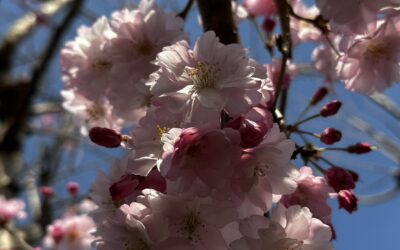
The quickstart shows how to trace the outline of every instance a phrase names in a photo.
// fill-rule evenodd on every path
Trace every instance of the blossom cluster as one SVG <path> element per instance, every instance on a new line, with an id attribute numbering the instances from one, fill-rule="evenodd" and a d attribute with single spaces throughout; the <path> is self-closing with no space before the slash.
<path id="1" fill-rule="evenodd" d="M 338 79 L 343 81 L 348 90 L 371 94 L 376 91 L 381 91 L 400 81 L 399 41 L 400 21 L 399 11 L 400 1 L 396 0 L 386 0 L 378 1 L 370 0 L 364 1 L 350 0 L 338 1 L 316 0 L 314 5 L 310 7 L 306 5 L 300 0 L 290 0 L 291 9 L 295 15 L 290 22 L 293 44 L 298 45 L 304 42 L 315 42 L 317 46 L 312 53 L 314 67 L 325 76 L 325 82 L 332 83 Z M 266 28 L 269 33 L 271 30 L 271 22 L 277 19 L 277 9 L 273 0 L 245 0 L 244 4 L 252 15 L 265 17 Z"/>
<path id="2" fill-rule="evenodd" d="M 65 87 L 62 93 L 65 99 L 64 106 L 83 121 L 93 142 L 110 148 L 122 145 L 129 153 L 112 165 L 108 174 L 101 171 L 92 187 L 90 197 L 97 206 L 90 214 L 92 219 L 76 217 L 57 221 L 49 228 L 50 245 L 61 246 L 61 241 L 76 234 L 76 229 L 68 228 L 93 229 L 93 245 L 98 249 L 252 249 L 305 249 L 326 250 L 333 249 L 332 239 L 336 238 L 328 198 L 338 197 L 339 206 L 351 213 L 357 209 L 357 199 L 353 191 L 359 175 L 350 170 L 335 166 L 325 171 L 323 176 L 315 176 L 309 167 L 296 168 L 291 161 L 301 149 L 289 136 L 297 127 L 286 130 L 273 112 L 275 99 L 282 86 L 288 88 L 297 71 L 295 64 L 288 64 L 286 73 L 281 76 L 282 62 L 276 58 L 270 65 L 262 65 L 248 56 L 248 51 L 239 44 L 222 44 L 214 31 L 204 32 L 191 47 L 183 28 L 183 20 L 172 13 L 164 13 L 152 0 L 142 0 L 138 7 L 132 10 L 115 11 L 110 18 L 102 17 L 91 26 L 79 28 L 76 39 L 66 44 L 62 51 L 62 68 Z M 313 53 L 314 67 L 324 74 L 326 83 L 341 78 L 348 89 L 368 93 L 381 90 L 400 80 L 399 32 L 400 28 L 399 11 L 391 7 L 396 1 L 380 1 L 380 5 L 367 1 L 345 1 L 340 5 L 330 1 L 316 0 L 316 6 L 308 7 L 299 0 L 287 1 L 293 12 L 303 19 L 290 19 L 293 45 L 308 41 L 320 44 Z M 247 0 L 244 5 L 251 17 L 264 15 L 266 33 L 272 32 L 278 9 L 272 0 Z M 341 132 L 328 127 L 319 137 L 324 144 L 332 145 L 341 139 Z M 336 114 L 342 105 L 339 101 L 333 101 L 324 106 L 317 116 L 328 117 Z M 372 148 L 360 144 L 347 149 L 351 153 L 364 153 Z M 324 87 L 313 98 L 309 105 L 315 105 L 328 93 Z M 345 21 L 337 8 L 347 4 L 352 12 Z M 73 249 L 88 249 L 87 241 L 74 242 Z M 134 128 L 126 135 L 121 134 L 120 129 L 133 124 Z M 83 225 L 75 226 L 75 218 Z"/>

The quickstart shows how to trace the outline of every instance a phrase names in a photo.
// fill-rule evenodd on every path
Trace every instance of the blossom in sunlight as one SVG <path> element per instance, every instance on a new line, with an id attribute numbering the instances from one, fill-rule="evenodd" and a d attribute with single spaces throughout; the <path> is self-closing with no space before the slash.
<path id="1" fill-rule="evenodd" d="M 339 26 L 339 28 L 348 32 L 364 33 L 366 29 L 368 24 L 376 19 L 377 12 L 382 9 L 386 7 L 392 7 L 399 6 L 400 2 L 399 0 L 382 0 L 378 1 L 374 0 L 365 0 L 361 1 L 357 0 L 338 0 L 334 2 L 327 0 L 316 0 L 316 4 L 320 11 L 323 17 L 329 20 L 333 24 Z"/>
<path id="2" fill-rule="evenodd" d="M 149 87 L 145 85 L 145 81 L 151 72 L 155 71 L 158 67 L 151 63 L 164 46 L 168 46 L 179 40 L 186 39 L 186 35 L 183 31 L 183 21 L 173 13 L 167 14 L 158 8 L 154 1 L 148 0 L 142 0 L 137 8 L 132 10 L 124 9 L 113 13 L 110 19 L 103 17 L 90 27 L 81 27 L 78 32 L 78 36 L 72 41 L 68 42 L 62 50 L 62 58 L 61 63 L 65 88 L 75 92 L 74 97 L 82 96 L 89 100 L 94 102 L 105 99 L 112 107 L 112 114 L 124 120 L 128 123 L 137 122 L 145 113 L 150 103 L 151 96 L 149 92 Z"/>
<path id="3" fill-rule="evenodd" d="M 267 134 L 262 142 L 254 148 L 249 148 L 244 150 L 240 162 L 235 167 L 235 172 L 231 180 L 231 185 L 232 190 L 237 196 L 245 198 L 241 208 L 241 216 L 249 216 L 253 214 L 259 214 L 261 215 L 270 209 L 272 204 L 272 194 L 278 195 L 289 194 L 295 191 L 297 186 L 296 180 L 299 174 L 295 167 L 290 162 L 292 154 L 294 150 L 294 145 L 293 141 L 286 139 L 284 135 L 280 132 L 276 123 Z"/>
<path id="4" fill-rule="evenodd" d="M 336 68 L 340 79 L 342 79 L 347 89 L 367 94 L 371 94 L 376 91 L 382 91 L 395 83 L 400 82 L 400 28 L 395 26 L 392 18 L 380 23 L 377 29 L 373 32 L 369 32 L 368 36 L 356 36 L 343 56 L 340 57 Z"/>
<path id="5" fill-rule="evenodd" d="M 106 17 L 101 17 L 90 27 L 83 26 L 78 29 L 78 35 L 75 40 L 67 42 L 65 46 L 61 51 L 61 67 L 63 74 L 63 80 L 67 89 L 72 89 L 81 95 L 93 101 L 103 98 L 106 94 L 106 90 L 111 82 L 111 77 L 110 72 L 112 65 L 108 55 L 106 54 L 104 49 L 108 41 L 117 35 L 112 30 Z"/>
<path id="6" fill-rule="evenodd" d="M 272 210 L 272 216 L 270 220 L 263 216 L 252 216 L 240 222 L 240 230 L 244 237 L 232 243 L 231 246 L 233 250 L 249 249 L 254 250 L 282 250 L 287 249 L 310 250 L 330 250 L 334 249 L 332 243 L 330 242 L 332 233 L 330 228 L 319 220 L 312 217 L 312 214 L 307 207 L 293 206 L 286 208 L 281 205 L 279 205 Z"/>
<path id="7" fill-rule="evenodd" d="M 324 177 L 318 176 L 314 176 L 311 168 L 307 167 L 301 167 L 300 170 L 300 177 L 296 180 L 297 184 L 297 188 L 295 192 L 291 194 L 282 196 L 280 201 L 285 207 L 289 207 L 294 205 L 298 205 L 309 208 L 314 217 L 318 219 L 327 224 L 330 224 L 331 222 L 332 211 L 328 203 L 330 193 L 334 193 L 334 190 L 329 186 Z"/>
<path id="8" fill-rule="evenodd" d="M 231 116 L 238 116 L 259 103 L 261 99 L 261 95 L 258 91 L 262 82 L 266 79 L 265 70 L 259 65 L 247 57 L 246 50 L 237 44 L 222 45 L 214 32 L 210 31 L 203 34 L 197 41 L 192 51 L 186 41 L 180 41 L 169 47 L 165 47 L 163 51 L 157 55 L 156 64 L 161 68 L 151 75 L 149 83 L 155 102 L 163 100 L 171 113 L 183 113 L 185 123 L 199 126 L 208 123 L 212 126 L 219 126 L 220 111 L 224 110 Z"/>

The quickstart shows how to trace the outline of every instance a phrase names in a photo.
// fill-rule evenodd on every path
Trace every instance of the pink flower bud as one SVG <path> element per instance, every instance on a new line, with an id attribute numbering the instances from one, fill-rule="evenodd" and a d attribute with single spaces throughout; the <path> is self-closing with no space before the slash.
<path id="1" fill-rule="evenodd" d="M 90 137 L 91 141 L 98 145 L 105 147 L 110 148 L 118 147 L 121 144 L 122 138 L 121 134 L 116 131 L 112 129 L 99 127 L 95 127 L 90 130 L 89 135 L 89 139 Z"/>
<path id="2" fill-rule="evenodd" d="M 338 200 L 339 202 L 339 208 L 343 208 L 350 213 L 357 210 L 357 206 L 358 200 L 357 198 L 352 191 L 348 190 L 343 190 L 339 192 Z"/>
<path id="3" fill-rule="evenodd" d="M 262 26 L 265 32 L 268 33 L 272 32 L 274 30 L 276 23 L 273 19 L 266 17 L 263 22 Z"/>
<path id="4" fill-rule="evenodd" d="M 264 108 L 254 107 L 248 112 L 243 116 L 228 122 L 227 127 L 234 128 L 232 129 L 238 130 L 241 136 L 241 147 L 246 148 L 251 148 L 257 146 L 263 140 L 265 135 L 273 125 L 273 119 L 272 115 L 269 111 Z"/>
<path id="5" fill-rule="evenodd" d="M 276 13 L 276 9 L 275 4 L 273 0 L 245 0 L 244 2 L 244 6 L 252 16 L 267 16 L 272 15 Z"/>
<path id="6" fill-rule="evenodd" d="M 244 148 L 251 148 L 257 146 L 263 139 L 265 135 L 269 129 L 264 123 L 260 122 L 259 123 L 246 119 L 242 122 L 242 126 L 239 130 L 239 131 L 241 135 L 241 146 Z"/>
<path id="7" fill-rule="evenodd" d="M 322 87 L 318 89 L 313 96 L 310 102 L 310 105 L 314 106 L 315 105 L 319 103 L 327 94 L 328 93 L 328 89 L 326 87 Z"/>
<path id="8" fill-rule="evenodd" d="M 372 151 L 374 148 L 373 146 L 366 142 L 362 142 L 354 145 L 349 146 L 347 149 L 347 150 L 349 153 L 360 154 L 364 154 Z"/>
<path id="9" fill-rule="evenodd" d="M 355 181 L 353 175 L 347 170 L 343 168 L 339 167 L 332 167 L 326 172 L 325 177 L 329 185 L 337 192 L 348 189 L 354 189 L 355 187 Z"/>
<path id="10" fill-rule="evenodd" d="M 78 183 L 76 182 L 71 182 L 67 183 L 67 189 L 70 195 L 72 196 L 76 196 L 78 194 L 80 187 Z"/>
<path id="11" fill-rule="evenodd" d="M 51 231 L 51 235 L 56 244 L 57 244 L 63 239 L 65 232 L 63 228 L 59 226 L 55 225 L 52 229 Z"/>
<path id="12" fill-rule="evenodd" d="M 320 137 L 320 141 L 328 145 L 331 145 L 341 140 L 342 136 L 342 134 L 340 131 L 333 128 L 327 128 L 321 133 Z"/>
<path id="13" fill-rule="evenodd" d="M 338 112 L 342 104 L 340 101 L 336 100 L 334 100 L 324 106 L 320 111 L 320 115 L 324 117 L 326 117 L 334 115 Z"/>
<path id="14" fill-rule="evenodd" d="M 52 187 L 48 186 L 43 186 L 41 187 L 40 188 L 40 193 L 46 198 L 51 198 L 54 194 L 54 189 Z"/>
<path id="15" fill-rule="evenodd" d="M 133 193 L 135 191 L 141 180 L 145 178 L 146 177 L 135 175 L 127 175 L 123 177 L 118 181 L 112 184 L 109 190 L 113 202 L 118 202 L 122 200 Z"/>
<path id="16" fill-rule="evenodd" d="M 109 189 L 110 194 L 113 202 L 119 202 L 128 197 L 129 196 L 136 196 L 140 194 L 143 189 L 150 188 L 161 192 L 165 192 L 166 188 L 166 183 L 165 179 L 155 167 L 147 176 L 134 175 L 134 174 L 124 176 L 118 181 L 111 185 Z"/>

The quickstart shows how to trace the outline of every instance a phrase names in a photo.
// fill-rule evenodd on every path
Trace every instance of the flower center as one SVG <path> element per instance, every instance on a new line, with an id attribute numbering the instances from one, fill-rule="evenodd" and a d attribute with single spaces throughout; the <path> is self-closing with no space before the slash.
<path id="1" fill-rule="evenodd" d="M 88 120 L 97 121 L 103 117 L 105 116 L 105 112 L 103 108 L 101 106 L 94 104 L 92 105 L 86 109 L 86 112 L 88 116 Z"/>
<path id="2" fill-rule="evenodd" d="M 199 227 L 203 225 L 203 222 L 201 218 L 200 219 L 200 214 L 199 212 L 191 211 L 185 215 L 181 222 L 181 228 L 183 232 L 183 234 L 185 234 L 189 240 L 193 240 L 197 231 Z"/>
<path id="3" fill-rule="evenodd" d="M 152 55 L 154 51 L 154 47 L 152 43 L 149 40 L 145 39 L 144 40 L 139 42 L 140 43 L 135 44 L 135 51 L 140 55 L 145 56 L 143 57 L 148 57 Z"/>
<path id="4" fill-rule="evenodd" d="M 161 136 L 162 138 L 163 134 L 167 133 L 169 130 L 169 128 L 165 126 L 156 125 L 157 137 L 158 135 L 157 139 L 161 141 Z"/>
<path id="5" fill-rule="evenodd" d="M 254 171 L 253 176 L 256 177 L 261 177 L 265 176 L 267 171 L 269 168 L 269 166 L 267 165 L 262 165 L 261 164 L 257 165 L 254 169 Z"/>
<path id="6" fill-rule="evenodd" d="M 108 61 L 103 59 L 97 59 L 91 64 L 92 68 L 97 69 L 95 70 L 105 71 L 110 69 L 112 65 L 111 62 Z"/>
<path id="7" fill-rule="evenodd" d="M 72 229 L 74 230 L 69 231 L 67 235 L 68 239 L 72 241 L 74 241 L 78 239 L 80 235 L 77 229 Z"/>
<path id="8" fill-rule="evenodd" d="M 197 67 L 193 68 L 189 70 L 188 74 L 193 83 L 193 87 L 192 91 L 194 92 L 198 92 L 203 89 L 208 88 L 214 88 L 216 84 L 216 75 L 219 71 L 214 65 L 210 65 L 206 63 L 200 62 L 198 62 Z"/>
<path id="9" fill-rule="evenodd" d="M 370 42 L 367 47 L 365 52 L 367 57 L 372 59 L 375 60 L 388 59 L 389 57 L 389 52 L 388 52 L 386 44 L 382 42 Z"/>

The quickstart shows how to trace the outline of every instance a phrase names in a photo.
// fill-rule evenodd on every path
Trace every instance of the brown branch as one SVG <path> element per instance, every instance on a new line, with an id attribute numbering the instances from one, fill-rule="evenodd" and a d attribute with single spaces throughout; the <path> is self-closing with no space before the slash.
<path id="1" fill-rule="evenodd" d="M 12 59 L 19 44 L 34 31 L 38 24 L 37 13 L 29 12 L 21 18 L 16 21 L 11 27 L 8 33 L 4 39 L 0 46 L 0 78 L 3 78 L 0 84 L 1 86 L 4 82 L 4 79 L 9 71 L 12 64 Z M 72 0 L 54 0 L 45 3 L 40 6 L 38 12 L 42 15 L 49 16 L 53 15 L 63 8 L 63 7 Z"/>
<path id="2" fill-rule="evenodd" d="M 208 31 L 213 30 L 219 38 L 222 43 L 225 44 L 238 43 L 239 41 L 238 33 L 237 28 L 233 19 L 232 11 L 231 0 L 197 0 L 202 20 L 203 27 L 204 31 Z"/>

